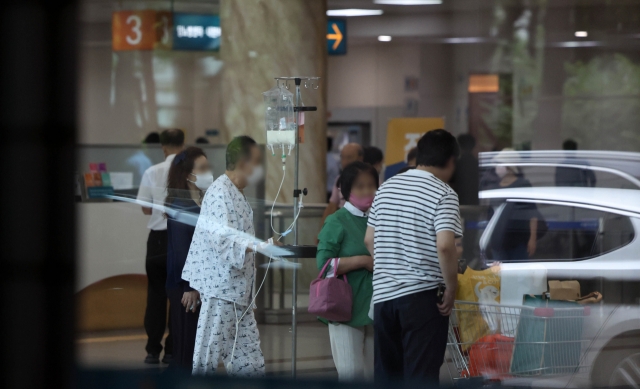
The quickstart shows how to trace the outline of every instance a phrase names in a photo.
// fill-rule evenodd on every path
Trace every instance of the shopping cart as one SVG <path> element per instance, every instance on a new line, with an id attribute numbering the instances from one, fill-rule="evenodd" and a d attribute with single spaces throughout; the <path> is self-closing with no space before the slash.
<path id="1" fill-rule="evenodd" d="M 582 333 L 585 317 L 590 314 L 590 308 L 572 303 L 540 300 L 527 302 L 534 306 L 509 306 L 456 301 L 450 320 L 447 349 L 451 362 L 447 364 L 452 380 L 480 377 L 489 380 L 502 380 L 513 377 L 534 376 L 545 376 L 559 374 L 574 374 L 585 368 L 581 364 L 589 342 L 583 338 Z"/>

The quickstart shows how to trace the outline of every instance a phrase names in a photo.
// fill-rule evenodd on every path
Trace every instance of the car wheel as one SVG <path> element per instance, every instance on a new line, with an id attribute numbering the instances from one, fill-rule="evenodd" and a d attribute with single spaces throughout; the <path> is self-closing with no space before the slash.
<path id="1" fill-rule="evenodd" d="M 640 331 L 631 331 L 619 335 L 611 340 L 601 351 L 598 356 L 592 364 L 591 383 L 593 387 L 602 388 L 615 386 L 640 387 Z"/>
<path id="2" fill-rule="evenodd" d="M 613 370 L 609 379 L 609 386 L 612 387 L 620 386 L 631 387 L 640 387 L 640 351 L 636 350 L 636 352 L 629 355 L 620 360 Z"/>

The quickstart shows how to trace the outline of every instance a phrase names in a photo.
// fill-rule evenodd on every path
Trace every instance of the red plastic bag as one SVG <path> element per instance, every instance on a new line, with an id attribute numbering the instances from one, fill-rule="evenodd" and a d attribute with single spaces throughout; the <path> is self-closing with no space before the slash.
<path id="1" fill-rule="evenodd" d="M 485 336 L 481 338 L 471 346 L 468 352 L 469 356 L 469 364 L 468 375 L 463 374 L 463 376 L 482 376 L 492 378 L 503 377 L 508 376 L 514 345 L 514 338 L 504 336 L 497 334 Z"/>

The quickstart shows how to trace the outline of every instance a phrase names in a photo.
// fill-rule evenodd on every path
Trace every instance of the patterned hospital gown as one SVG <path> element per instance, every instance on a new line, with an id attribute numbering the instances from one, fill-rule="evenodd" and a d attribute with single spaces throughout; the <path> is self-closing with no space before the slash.
<path id="1" fill-rule="evenodd" d="M 244 312 L 247 312 L 238 324 L 237 341 L 229 374 L 247 376 L 264 376 L 264 358 L 260 348 L 259 334 L 252 309 L 247 309 L 252 299 L 252 292 L 255 279 L 255 260 L 253 252 L 247 253 L 246 249 L 254 246 L 253 211 L 245 197 L 224 173 L 208 189 L 203 200 L 200 214 L 183 271 L 182 278 L 201 294 L 202 305 L 199 318 L 194 353 L 193 374 L 211 374 L 215 373 L 221 360 L 227 365 L 231 360 L 231 355 L 236 332 L 236 316 L 239 320 Z"/>

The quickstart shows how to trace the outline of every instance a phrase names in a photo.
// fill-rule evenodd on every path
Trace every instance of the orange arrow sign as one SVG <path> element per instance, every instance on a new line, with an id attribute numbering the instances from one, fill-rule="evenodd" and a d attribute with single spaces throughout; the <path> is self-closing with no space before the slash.
<path id="1" fill-rule="evenodd" d="M 335 41 L 332 47 L 332 50 L 336 50 L 340 44 L 343 38 L 343 36 L 340 30 L 336 24 L 332 22 L 332 28 L 334 32 L 333 34 L 327 34 L 327 39 L 330 40 L 335 40 Z"/>

